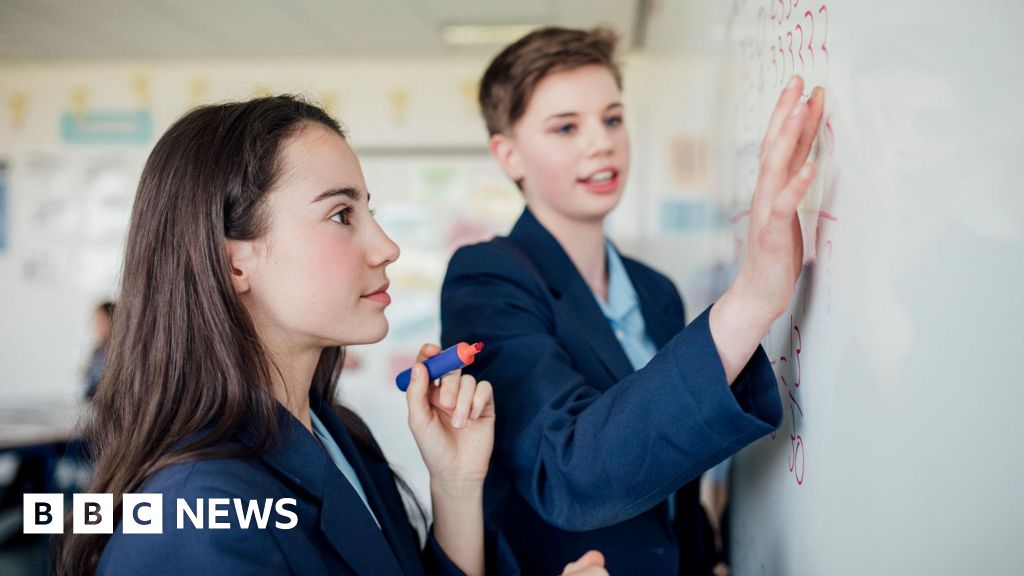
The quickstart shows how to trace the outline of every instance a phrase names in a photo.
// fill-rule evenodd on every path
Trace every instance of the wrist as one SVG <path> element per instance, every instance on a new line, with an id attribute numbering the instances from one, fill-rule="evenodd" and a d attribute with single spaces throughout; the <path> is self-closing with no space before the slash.
<path id="1" fill-rule="evenodd" d="M 443 498 L 447 500 L 464 501 L 470 501 L 476 499 L 482 499 L 483 491 L 483 478 L 437 478 L 431 477 L 430 484 L 430 490 L 433 499 Z"/>
<path id="2" fill-rule="evenodd" d="M 773 323 L 785 310 L 785 305 L 780 308 L 776 303 L 769 300 L 758 286 L 753 282 L 742 268 L 739 274 L 734 282 L 718 301 L 733 311 L 730 315 L 743 320 L 745 324 L 767 332 Z"/>
<path id="3" fill-rule="evenodd" d="M 762 300 L 741 289 L 736 291 L 732 286 L 713 306 L 710 312 L 709 322 L 716 345 L 721 349 L 724 341 L 731 342 L 745 341 L 752 338 L 759 340 L 768 332 L 778 315 Z"/>

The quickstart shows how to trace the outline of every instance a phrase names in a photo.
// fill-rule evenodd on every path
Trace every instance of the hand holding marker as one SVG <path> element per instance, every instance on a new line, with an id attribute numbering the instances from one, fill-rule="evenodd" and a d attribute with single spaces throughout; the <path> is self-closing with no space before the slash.
<path id="1" fill-rule="evenodd" d="M 429 378 L 432 381 L 448 373 L 473 363 L 475 357 L 484 347 L 483 343 L 468 344 L 463 341 L 426 360 L 424 364 L 427 369 Z M 409 385 L 411 376 L 411 368 L 403 371 L 396 378 L 396 385 L 402 392 L 406 391 Z"/>

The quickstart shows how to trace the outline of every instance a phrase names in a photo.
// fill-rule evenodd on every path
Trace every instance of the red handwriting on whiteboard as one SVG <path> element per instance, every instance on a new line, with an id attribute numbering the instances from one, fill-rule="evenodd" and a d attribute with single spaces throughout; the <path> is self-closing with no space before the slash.
<path id="1" fill-rule="evenodd" d="M 798 23 L 795 28 L 796 31 L 799 32 L 800 39 L 798 45 L 798 54 L 801 65 L 801 72 L 803 72 L 805 68 L 804 58 L 802 53 L 803 49 L 803 44 L 804 36 L 802 26 Z"/>
<path id="2" fill-rule="evenodd" d="M 790 404 L 790 451 L 788 465 L 788 470 L 792 473 L 798 485 L 802 485 L 805 477 L 805 447 L 802 435 L 799 431 L 805 415 L 799 399 L 799 391 L 801 384 L 801 355 L 803 351 L 802 337 L 798 326 L 790 316 L 790 334 L 792 355 L 788 358 L 782 355 L 778 360 L 779 364 L 789 364 L 789 358 L 793 359 L 795 366 L 795 378 L 792 383 L 787 379 L 785 367 L 780 372 L 780 377 Z"/>
<path id="3" fill-rule="evenodd" d="M 831 119 L 830 115 L 825 118 L 825 126 L 827 138 L 827 142 L 828 146 L 827 149 L 830 156 L 834 156 L 836 145 L 836 141 L 834 132 L 833 128 L 831 124 Z"/>
<path id="4" fill-rule="evenodd" d="M 822 52 L 826 55 L 826 60 L 829 60 L 829 56 L 827 47 L 828 27 L 828 11 L 826 5 L 822 5 L 819 9 L 818 14 L 824 14 L 825 20 L 825 27 L 824 38 L 822 41 L 821 48 Z"/>
<path id="5" fill-rule="evenodd" d="M 807 47 L 810 53 L 811 57 L 812 67 L 814 64 L 814 49 L 813 45 L 814 37 L 814 18 L 813 14 L 811 10 L 807 10 L 804 14 L 805 22 L 809 19 L 810 25 L 810 39 L 808 40 Z"/>
<path id="6" fill-rule="evenodd" d="M 793 51 L 793 44 L 794 36 L 792 31 L 788 31 L 786 35 L 788 39 L 788 50 L 790 58 L 791 71 L 795 73 L 795 59 Z"/>

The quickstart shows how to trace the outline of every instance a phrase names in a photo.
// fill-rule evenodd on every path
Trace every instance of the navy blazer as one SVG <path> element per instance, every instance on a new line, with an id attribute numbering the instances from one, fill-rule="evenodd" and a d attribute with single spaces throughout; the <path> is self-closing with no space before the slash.
<path id="1" fill-rule="evenodd" d="M 442 344 L 446 347 L 460 341 L 484 341 L 486 348 L 466 371 L 493 384 L 497 411 L 495 447 L 485 487 L 485 514 L 509 541 L 525 574 L 554 574 L 591 547 L 603 551 L 611 574 L 663 575 L 696 572 L 704 558 L 682 557 L 674 530 L 680 530 L 685 539 L 699 539 L 704 520 L 695 479 L 708 468 L 779 426 L 782 414 L 776 379 L 767 357 L 760 347 L 730 388 L 709 330 L 707 310 L 684 329 L 683 303 L 670 279 L 632 259 L 622 258 L 639 298 L 646 329 L 660 352 L 645 367 L 635 373 L 591 291 L 559 243 L 526 209 L 508 236 L 462 248 L 452 256 L 441 293 Z M 676 527 L 671 524 L 666 499 L 685 484 L 677 498 Z M 696 555 L 695 547 L 683 541 L 684 555 Z"/>
<path id="2" fill-rule="evenodd" d="M 361 499 L 311 433 L 279 405 L 280 442 L 263 455 L 247 458 L 201 460 L 171 465 L 157 472 L 136 492 L 163 493 L 163 535 L 123 534 L 120 523 L 105 548 L 96 574 L 110 575 L 255 574 L 294 574 L 302 576 L 464 574 L 448 558 L 431 533 L 421 554 L 418 536 L 409 519 L 387 463 L 370 460 L 362 454 L 336 415 L 312 392 L 311 405 L 356 472 L 380 526 L 375 523 Z M 272 515 L 268 529 L 239 529 L 234 512 L 219 521 L 230 521 L 231 529 L 195 529 L 186 516 L 183 530 L 176 529 L 176 498 L 186 498 L 194 510 L 197 498 L 242 498 L 244 506 L 251 498 L 261 503 L 266 499 L 296 498 L 297 527 L 289 529 L 272 528 L 275 521 L 287 522 L 288 518 Z M 494 532 L 488 533 L 488 573 L 519 574 L 512 553 Z M 250 436 L 242 435 L 239 441 L 219 448 L 236 450 L 252 444 Z"/>

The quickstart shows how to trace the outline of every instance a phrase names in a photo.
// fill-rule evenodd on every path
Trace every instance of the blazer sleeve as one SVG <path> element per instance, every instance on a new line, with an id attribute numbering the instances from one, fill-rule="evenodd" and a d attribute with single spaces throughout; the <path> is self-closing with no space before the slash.
<path id="1" fill-rule="evenodd" d="M 179 576 L 183 574 L 216 574 L 247 575 L 292 574 L 271 530 L 252 529 L 246 530 L 239 529 L 233 515 L 222 520 L 231 522 L 232 529 L 196 529 L 187 519 L 182 529 L 176 529 L 176 500 L 182 497 L 193 503 L 199 498 L 235 498 L 241 495 L 216 487 L 205 485 L 200 487 L 188 486 L 163 490 L 163 533 L 158 535 L 146 534 L 124 534 L 119 526 L 106 545 L 96 572 L 97 576 L 132 576 L 142 574 L 158 576 Z"/>
<path id="2" fill-rule="evenodd" d="M 673 491 L 754 440 L 777 428 L 783 416 L 776 383 L 768 358 L 760 347 L 730 389 L 708 326 L 708 309 L 666 344 L 646 366 L 604 391 L 589 385 L 556 335 L 551 294 L 535 272 L 531 272 L 520 257 L 491 243 L 462 248 L 452 257 L 442 291 L 442 345 L 447 346 L 459 341 L 484 341 L 487 349 L 467 371 L 493 383 L 497 415 L 493 466 L 548 523 L 565 530 L 590 530 L 625 521 L 657 505 Z"/>

